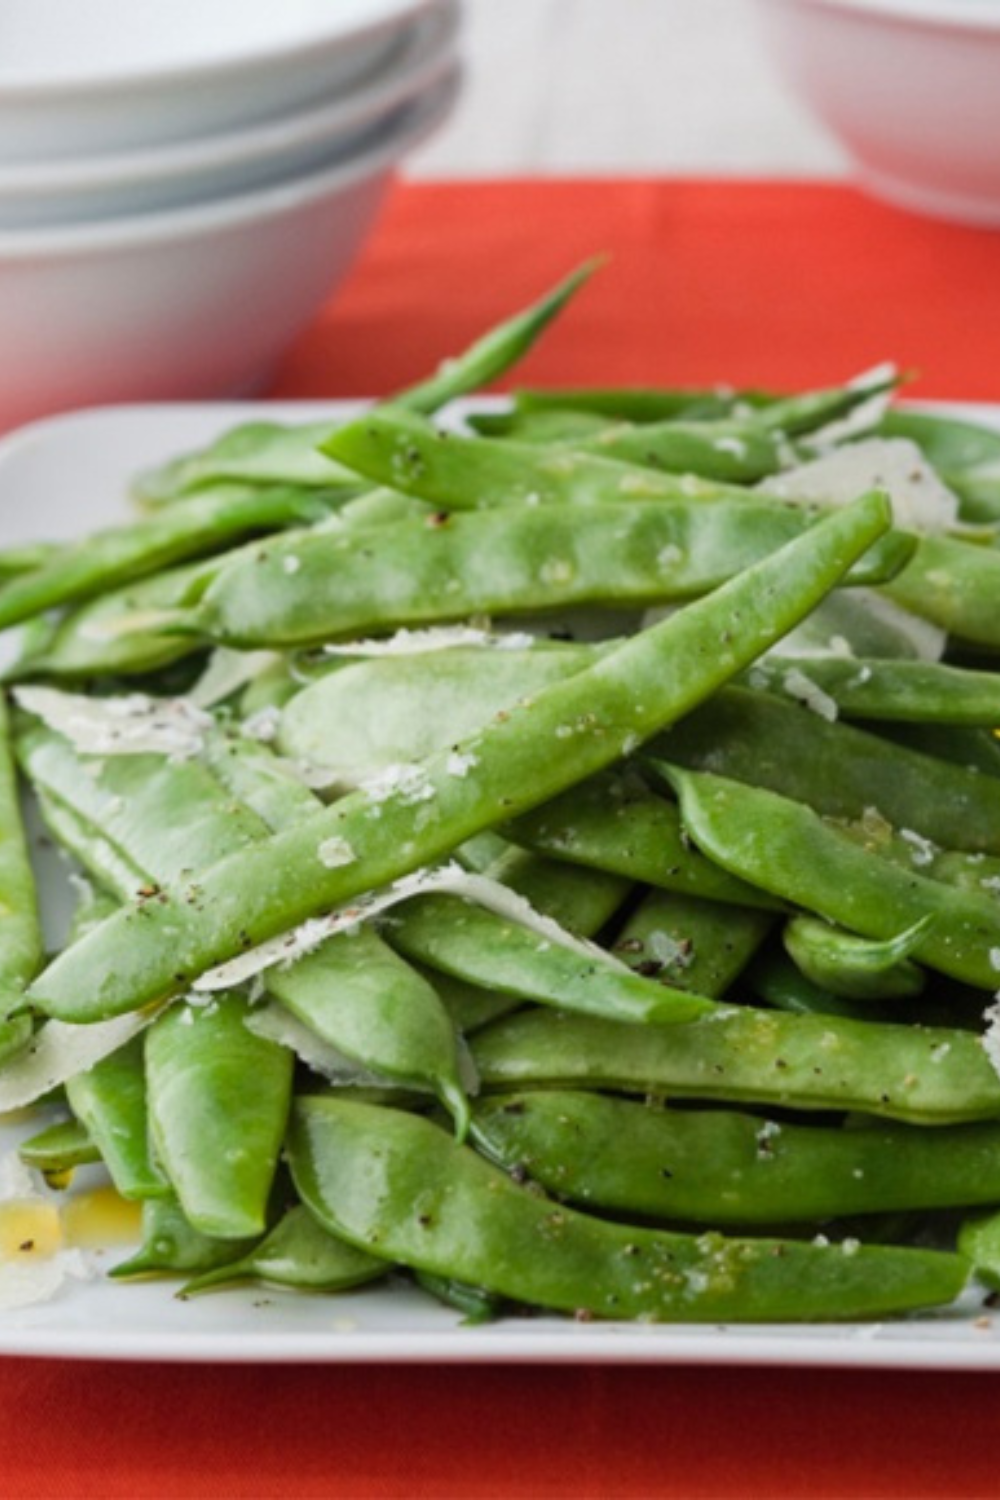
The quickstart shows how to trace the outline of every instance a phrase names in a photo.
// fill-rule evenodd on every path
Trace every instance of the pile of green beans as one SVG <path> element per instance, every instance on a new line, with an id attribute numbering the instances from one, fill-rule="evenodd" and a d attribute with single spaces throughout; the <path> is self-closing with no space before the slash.
<path id="1" fill-rule="evenodd" d="M 18 631 L 0 702 L 0 1111 L 40 1102 L 48 1113 L 21 1155 L 61 1185 L 84 1163 L 101 1163 L 118 1193 L 142 1206 L 142 1243 L 111 1275 L 180 1277 L 189 1296 L 250 1279 L 309 1294 L 407 1278 L 472 1321 L 541 1309 L 587 1318 L 704 1323 L 854 1320 L 977 1303 L 974 1288 L 1000 1285 L 1000 531 L 999 436 L 982 427 L 894 408 L 891 375 L 787 397 L 757 390 L 521 390 L 500 410 L 473 398 L 528 350 L 592 272 L 588 265 L 430 377 L 341 428 L 251 423 L 137 477 L 135 521 L 74 543 L 0 553 L 0 628 Z M 64 946 L 46 955 L 21 804 L 22 781 L 84 891 Z M 878 479 L 888 450 L 950 493 L 937 528 L 916 531 Z M 855 442 L 864 482 L 849 494 L 796 491 L 796 469 Z"/>

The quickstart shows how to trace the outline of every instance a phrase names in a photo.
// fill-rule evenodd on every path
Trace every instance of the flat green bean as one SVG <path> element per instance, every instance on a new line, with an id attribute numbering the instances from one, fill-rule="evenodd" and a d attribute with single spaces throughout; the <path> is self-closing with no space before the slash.
<path id="1" fill-rule="evenodd" d="M 502 1019 L 473 1038 L 470 1044 L 484 1088 L 491 1091 L 524 1088 L 582 1088 L 811 1110 L 850 1110 L 916 1124 L 954 1124 L 1000 1119 L 1000 1082 L 977 1036 L 954 1028 L 914 1026 L 727 1006 L 698 1019 L 667 1028 L 642 1028 L 590 1017 L 562 1016 L 539 1008 Z"/>
<path id="2" fill-rule="evenodd" d="M 282 710 L 276 741 L 280 753 L 312 768 L 328 772 L 331 782 L 347 787 L 392 765 L 417 760 L 472 733 L 496 713 L 508 708 L 520 698 L 570 675 L 595 660 L 595 648 L 560 644 L 529 648 L 458 646 L 416 654 L 377 658 L 350 663 L 304 687 Z"/>
<path id="3" fill-rule="evenodd" d="M 888 939 L 928 917 L 934 918 L 922 936 L 914 956 L 934 969 L 987 990 L 996 985 L 996 956 L 1000 951 L 1000 905 L 990 893 L 952 887 L 911 870 L 905 871 L 864 848 L 804 805 L 772 792 L 705 773 L 684 771 L 659 763 L 679 796 L 683 823 L 696 843 L 726 867 L 775 894 L 865 937 Z"/>
<path id="4" fill-rule="evenodd" d="M 795 463 L 799 455 L 786 434 L 770 431 L 758 421 L 730 417 L 698 422 L 676 420 L 610 427 L 605 433 L 587 440 L 581 445 L 590 451 L 661 471 L 696 475 L 700 478 L 741 485 L 764 479 Z"/>
<path id="5" fill-rule="evenodd" d="M 1000 594 L 1000 550 L 945 536 L 925 536 L 920 538 L 914 556 L 892 581 L 883 585 L 885 595 L 908 610 L 942 628 L 959 641 L 992 648 L 1000 647 L 1000 613 L 995 606 Z"/>
<path id="6" fill-rule="evenodd" d="M 841 1248 L 761 1240 L 728 1240 L 714 1233 L 697 1237 L 654 1231 L 592 1218 L 536 1197 L 431 1124 L 414 1116 L 325 1098 L 299 1100 L 290 1143 L 291 1166 L 300 1195 L 324 1225 L 365 1250 L 531 1304 L 594 1316 L 694 1322 L 766 1321 L 793 1318 L 852 1318 L 953 1299 L 967 1275 L 964 1260 L 936 1252 L 856 1246 L 846 1255 Z"/>
<path id="7" fill-rule="evenodd" d="M 835 721 L 768 693 L 730 686 L 656 741 L 652 750 L 677 765 L 764 787 L 804 803 L 830 818 L 850 818 L 861 808 L 874 807 L 894 828 L 909 830 L 944 847 L 1000 855 L 1000 781 L 888 742 L 863 729 Z"/>
<path id="8" fill-rule="evenodd" d="M 432 525 L 420 521 L 272 539 L 244 553 L 219 572 L 191 610 L 179 610 L 165 628 L 237 647 L 310 645 L 357 633 L 467 619 L 470 614 L 525 614 L 583 604 L 642 605 L 695 598 L 744 571 L 815 524 L 815 512 L 742 500 L 705 506 L 686 502 L 598 507 L 584 529 L 566 506 L 454 515 Z M 911 543 L 893 532 L 858 563 L 851 576 L 859 583 L 894 571 Z"/>
<path id="9" fill-rule="evenodd" d="M 812 917 L 801 915 L 792 916 L 785 925 L 782 937 L 787 951 L 801 971 L 815 983 L 836 995 L 855 1000 L 882 1000 L 919 994 L 924 988 L 926 974 L 910 959 L 934 918 L 926 917 L 892 938 L 880 940 L 864 939 Z"/>
<path id="10" fill-rule="evenodd" d="M 1000 1290 L 1000 1212 L 994 1211 L 972 1216 L 961 1224 L 958 1236 L 959 1251 L 968 1258 L 973 1267 L 977 1279 L 996 1290 Z"/>
<path id="11" fill-rule="evenodd" d="M 42 938 L 34 876 L 21 814 L 10 718 L 5 697 L 0 693 L 0 1018 L 7 1012 L 43 962 Z"/>
<path id="12" fill-rule="evenodd" d="M 156 898 L 155 886 L 194 872 L 228 853 L 239 851 L 268 832 L 265 821 L 229 795 L 206 766 L 194 759 L 177 760 L 152 752 L 137 754 L 79 754 L 65 738 L 34 717 L 25 717 L 18 738 L 18 753 L 34 785 L 64 803 L 114 845 L 129 863 L 140 868 L 148 879 L 147 901 Z"/>
<path id="13" fill-rule="evenodd" d="M 718 481 L 708 482 L 693 476 L 652 472 L 636 463 L 577 448 L 550 450 L 531 443 L 485 437 L 457 437 L 405 411 L 382 407 L 335 431 L 324 444 L 324 451 L 369 480 L 387 485 L 448 511 L 565 504 L 586 506 L 644 501 L 715 500 L 727 496 L 738 498 L 741 492 Z"/>
<path id="14" fill-rule="evenodd" d="M 352 1288 L 385 1276 L 387 1269 L 385 1261 L 372 1256 L 325 1231 L 303 1206 L 297 1205 L 286 1212 L 274 1227 L 242 1256 L 215 1268 L 203 1271 L 184 1285 L 181 1295 L 186 1298 L 221 1286 L 252 1280 L 301 1290 L 330 1292 Z"/>
<path id="15" fill-rule="evenodd" d="M 720 1109 L 679 1110 L 571 1090 L 537 1091 L 483 1098 L 474 1114 L 473 1139 L 486 1155 L 510 1171 L 528 1175 L 556 1197 L 615 1214 L 737 1225 L 781 1224 L 791 1217 L 807 1221 L 902 1210 L 953 1208 L 1000 1201 L 1000 1124 L 993 1122 L 926 1129 L 888 1122 L 867 1122 L 863 1128 L 805 1124 Z"/>
<path id="16" fill-rule="evenodd" d="M 90 1138 L 84 1126 L 76 1119 L 70 1119 L 48 1126 L 22 1143 L 18 1149 L 18 1155 L 25 1164 L 61 1182 L 79 1166 L 101 1162 L 101 1152 Z"/>
<path id="17" fill-rule="evenodd" d="M 175 1195 L 169 1194 L 164 1197 L 148 1199 L 142 1203 L 142 1243 L 134 1254 L 108 1271 L 110 1278 L 122 1280 L 164 1274 L 203 1272 L 229 1263 L 245 1254 L 260 1236 L 253 1236 L 245 1239 L 219 1238 L 202 1232 L 192 1227 Z"/>
<path id="18" fill-rule="evenodd" d="M 843 718 L 892 722 L 993 727 L 1000 723 L 1000 683 L 993 672 L 964 669 L 936 662 L 827 656 L 804 658 L 769 654 L 756 663 L 747 675 L 750 685 L 806 703 L 825 696 Z"/>
<path id="19" fill-rule="evenodd" d="M 353 933 L 340 932 L 287 968 L 273 967 L 266 979 L 268 991 L 322 1039 L 369 1070 L 396 1080 L 403 1086 L 434 1091 L 453 1115 L 460 1135 L 467 1129 L 469 1108 L 461 1073 L 454 1028 L 432 985 L 399 956 L 366 924 Z"/>
<path id="20" fill-rule="evenodd" d="M 320 500 L 291 489 L 250 490 L 235 488 L 205 494 L 179 512 L 90 535 L 83 542 L 68 544 L 35 570 L 0 586 L 0 628 L 6 628 L 50 608 L 86 598 L 106 588 L 122 585 L 171 565 L 217 550 L 234 538 L 317 518 L 328 509 Z"/>
<path id="21" fill-rule="evenodd" d="M 225 995 L 202 1007 L 179 1003 L 165 1010 L 148 1030 L 145 1037 L 150 1127 L 155 1150 L 190 1224 L 200 1232 L 223 1239 L 238 1239 L 263 1233 L 267 1220 L 267 1206 L 288 1117 L 293 1061 L 290 1051 L 253 1034 L 244 1023 L 247 1002 L 235 995 Z"/>
<path id="22" fill-rule="evenodd" d="M 678 806 L 650 789 L 639 776 L 611 771 L 597 776 L 508 823 L 503 831 L 516 843 L 557 860 L 587 869 L 607 872 L 679 894 L 774 910 L 783 904 L 767 893 L 733 875 L 692 848 L 681 828 Z"/>
<path id="23" fill-rule="evenodd" d="M 454 896 L 431 894 L 413 898 L 393 914 L 387 928 L 389 940 L 408 957 L 462 979 L 519 998 L 560 1006 L 563 1010 L 600 1015 L 637 1023 L 674 1023 L 711 1009 L 708 998 L 636 975 L 598 948 L 585 954 Z"/>
<path id="24" fill-rule="evenodd" d="M 148 1136 L 149 1120 L 145 1074 L 143 1037 L 135 1037 L 121 1049 L 96 1063 L 90 1070 L 67 1081 L 66 1094 L 71 1108 L 96 1146 L 118 1192 L 129 1200 L 163 1196 L 169 1192 L 169 1185 L 151 1158 Z"/>

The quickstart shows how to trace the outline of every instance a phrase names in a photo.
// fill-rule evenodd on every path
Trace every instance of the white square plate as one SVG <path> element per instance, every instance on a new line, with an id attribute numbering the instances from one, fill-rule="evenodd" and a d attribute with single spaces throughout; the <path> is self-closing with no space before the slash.
<path id="1" fill-rule="evenodd" d="M 99 1277 L 89 1282 L 69 1281 L 51 1302 L 0 1312 L 0 1353 L 64 1358 L 255 1362 L 490 1362 L 717 1363 L 972 1370 L 1000 1368 L 1000 1320 L 983 1311 L 982 1293 L 971 1293 L 954 1309 L 877 1324 L 731 1327 L 576 1323 L 555 1317 L 510 1319 L 483 1327 L 462 1327 L 459 1317 L 406 1286 L 380 1287 L 334 1296 L 309 1296 L 272 1289 L 231 1290 L 189 1301 L 176 1300 L 177 1282 L 157 1281 L 120 1285 Z M 128 480 L 141 470 L 210 441 L 228 428 L 249 420 L 312 422 L 329 417 L 332 426 L 359 410 L 358 402 L 171 405 L 104 408 L 36 423 L 0 441 L 0 548 L 45 538 L 65 539 L 126 518 Z M 952 405 L 939 410 L 1000 426 L 1000 408 Z M 0 1129 L 0 1155 L 14 1146 L 26 1129 L 9 1125 Z"/>

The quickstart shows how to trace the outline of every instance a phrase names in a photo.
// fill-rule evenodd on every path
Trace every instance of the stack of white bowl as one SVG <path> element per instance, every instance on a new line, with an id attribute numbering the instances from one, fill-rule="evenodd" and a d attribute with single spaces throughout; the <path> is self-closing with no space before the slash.
<path id="1" fill-rule="evenodd" d="M 0 428 L 77 406 L 130 400 L 199 399 L 260 389 L 285 348 L 341 279 L 365 240 L 400 159 L 446 117 L 457 93 L 458 0 L 71 0 L 2 0 L 0 7 Z"/>

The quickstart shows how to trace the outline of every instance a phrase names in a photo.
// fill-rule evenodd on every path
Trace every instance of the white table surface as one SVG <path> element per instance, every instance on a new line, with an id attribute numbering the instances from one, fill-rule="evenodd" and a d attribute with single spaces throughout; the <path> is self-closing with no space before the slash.
<path id="1" fill-rule="evenodd" d="M 755 0 L 465 0 L 463 52 L 468 66 L 465 93 L 450 123 L 408 163 L 407 172 L 418 177 L 533 175 L 711 174 L 837 177 L 847 170 L 838 147 L 801 109 L 776 73 L 760 33 Z"/>

